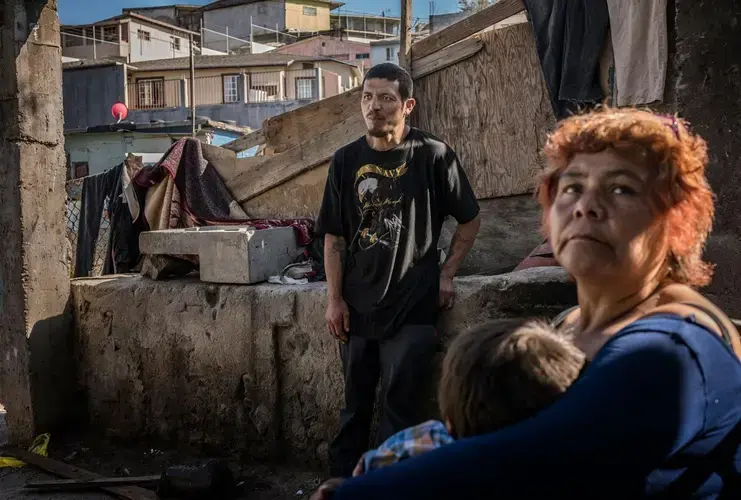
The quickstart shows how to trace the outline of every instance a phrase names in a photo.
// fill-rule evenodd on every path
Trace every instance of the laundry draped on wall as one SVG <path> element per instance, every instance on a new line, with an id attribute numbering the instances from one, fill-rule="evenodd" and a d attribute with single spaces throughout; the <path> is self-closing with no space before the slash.
<path id="1" fill-rule="evenodd" d="M 615 102 L 616 106 L 641 105 L 663 100 L 665 90 L 668 52 L 667 13 L 667 0 L 607 0 L 615 67 Z"/>
<path id="2" fill-rule="evenodd" d="M 553 109 L 557 119 L 562 119 L 577 111 L 582 107 L 601 103 L 605 97 L 600 82 L 600 60 L 610 23 L 607 5 L 604 0 L 525 0 L 525 5 L 533 30 L 541 66 Z"/>
<path id="3" fill-rule="evenodd" d="M 139 259 L 136 236 L 129 210 L 123 195 L 123 183 L 127 173 L 123 163 L 103 173 L 87 177 L 83 181 L 75 263 L 75 277 L 89 277 L 94 265 L 95 251 L 98 241 L 103 213 L 107 206 L 110 223 L 103 268 L 103 274 L 124 273 L 131 271 Z"/>
<path id="4" fill-rule="evenodd" d="M 200 141 L 190 138 L 184 138 L 173 144 L 157 165 L 142 168 L 132 180 L 133 192 L 138 206 L 137 213 L 143 230 L 172 229 L 212 225 L 230 225 L 251 226 L 257 229 L 292 226 L 296 231 L 298 244 L 304 246 L 312 242 L 313 220 L 309 218 L 285 219 L 251 219 L 234 198 L 214 167 L 204 158 Z"/>

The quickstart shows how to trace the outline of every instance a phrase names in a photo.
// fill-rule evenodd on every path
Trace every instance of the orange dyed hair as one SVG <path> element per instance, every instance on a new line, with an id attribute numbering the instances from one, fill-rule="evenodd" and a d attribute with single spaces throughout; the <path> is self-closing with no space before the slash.
<path id="1" fill-rule="evenodd" d="M 705 286 L 711 281 L 713 267 L 701 259 L 704 246 L 711 229 L 714 213 L 713 195 L 705 175 L 708 158 L 706 142 L 700 137 L 691 133 L 685 122 L 673 116 L 658 115 L 644 110 L 603 107 L 596 111 L 570 117 L 560 122 L 556 129 L 549 137 L 544 148 L 547 166 L 537 190 L 537 198 L 543 210 L 543 230 L 548 236 L 549 214 L 555 195 L 555 191 L 560 175 L 576 153 L 598 153 L 611 147 L 619 154 L 652 170 L 652 202 L 667 237 L 669 278 L 675 282 L 695 286 Z"/>

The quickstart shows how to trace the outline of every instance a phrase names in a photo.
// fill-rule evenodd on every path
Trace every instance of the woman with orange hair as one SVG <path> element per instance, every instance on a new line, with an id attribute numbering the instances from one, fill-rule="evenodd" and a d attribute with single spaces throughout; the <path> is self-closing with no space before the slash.
<path id="1" fill-rule="evenodd" d="M 549 166 L 538 190 L 545 230 L 558 261 L 577 283 L 579 306 L 557 318 L 561 329 L 570 334 L 591 363 L 562 398 L 530 419 L 485 436 L 466 439 L 396 465 L 343 482 L 335 492 L 335 499 L 540 498 L 741 498 L 741 342 L 731 321 L 694 289 L 709 283 L 713 268 L 702 260 L 702 251 L 713 219 L 713 198 L 705 176 L 707 154 L 705 142 L 677 119 L 644 111 L 605 109 L 563 120 L 544 147 Z"/>

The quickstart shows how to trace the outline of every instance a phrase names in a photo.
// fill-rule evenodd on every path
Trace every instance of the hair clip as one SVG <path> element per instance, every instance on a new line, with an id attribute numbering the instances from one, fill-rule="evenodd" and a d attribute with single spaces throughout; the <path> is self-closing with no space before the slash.
<path id="1" fill-rule="evenodd" d="M 674 133 L 675 137 L 678 139 L 680 139 L 678 122 L 675 115 L 663 114 L 664 115 L 659 115 L 663 120 L 667 122 L 666 125 L 670 127 Z"/>

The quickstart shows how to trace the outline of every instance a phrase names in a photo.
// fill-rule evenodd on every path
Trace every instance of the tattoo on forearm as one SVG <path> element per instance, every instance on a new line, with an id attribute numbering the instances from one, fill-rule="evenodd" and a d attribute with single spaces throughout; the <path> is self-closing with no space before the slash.
<path id="1" fill-rule="evenodd" d="M 332 250 L 337 253 L 341 253 L 344 252 L 346 245 L 344 240 L 339 238 L 335 238 L 332 243 Z"/>

